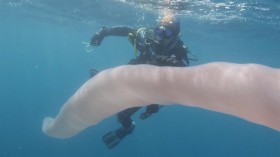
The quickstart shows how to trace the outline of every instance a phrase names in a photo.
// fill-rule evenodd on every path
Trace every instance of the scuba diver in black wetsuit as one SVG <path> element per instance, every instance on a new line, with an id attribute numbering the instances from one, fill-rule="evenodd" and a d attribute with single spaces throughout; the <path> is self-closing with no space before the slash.
<path id="1" fill-rule="evenodd" d="M 129 40 L 133 46 L 137 58 L 131 60 L 128 64 L 150 64 L 160 66 L 168 66 L 185 67 L 189 65 L 189 60 L 187 54 L 188 50 L 184 45 L 180 38 L 180 21 L 178 17 L 174 15 L 167 14 L 161 19 L 156 28 L 151 29 L 149 28 L 144 28 L 136 29 L 129 27 L 124 26 L 120 26 L 109 28 L 104 27 L 94 34 L 91 40 L 91 46 L 99 46 L 104 38 L 104 37 L 109 36 L 128 36 Z M 110 149 L 117 145 L 124 137 L 132 133 L 135 127 L 135 124 L 130 117 L 142 107 L 132 107 L 118 113 L 118 120 L 122 125 L 122 127 L 114 131 L 108 133 L 103 136 L 103 140 L 108 148 Z M 146 111 L 140 115 L 140 119 L 145 119 L 150 116 L 154 113 L 157 113 L 161 106 L 157 104 L 152 104 L 146 107 Z M 93 70 L 93 75 L 97 71 Z"/>

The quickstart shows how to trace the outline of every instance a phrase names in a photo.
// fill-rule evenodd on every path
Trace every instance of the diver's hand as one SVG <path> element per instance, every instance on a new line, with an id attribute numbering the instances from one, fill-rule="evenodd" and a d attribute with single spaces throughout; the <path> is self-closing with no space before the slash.
<path id="1" fill-rule="evenodd" d="M 95 46 L 100 46 L 102 41 L 106 35 L 107 35 L 109 30 L 105 27 L 106 26 L 102 27 L 99 31 L 95 33 L 91 39 L 90 45 Z"/>

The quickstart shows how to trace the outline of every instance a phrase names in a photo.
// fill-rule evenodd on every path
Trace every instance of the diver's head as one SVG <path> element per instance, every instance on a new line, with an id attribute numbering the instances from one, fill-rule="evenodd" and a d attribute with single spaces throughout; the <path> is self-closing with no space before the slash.
<path id="1" fill-rule="evenodd" d="M 172 47 L 174 46 L 179 36 L 180 30 L 180 19 L 176 16 L 173 14 L 167 14 L 159 21 L 158 25 L 155 29 L 156 40 L 163 46 L 166 47 L 166 46 L 169 47 L 171 46 Z"/>
<path id="2" fill-rule="evenodd" d="M 157 36 L 163 39 L 169 39 L 167 38 L 177 37 L 179 35 L 180 31 L 180 19 L 176 16 L 172 14 L 166 14 L 159 22 L 157 28 L 156 26 L 155 32 Z"/>

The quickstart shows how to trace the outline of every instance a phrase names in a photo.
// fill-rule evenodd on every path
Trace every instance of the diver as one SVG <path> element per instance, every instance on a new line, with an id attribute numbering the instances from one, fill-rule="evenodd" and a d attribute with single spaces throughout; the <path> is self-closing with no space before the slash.
<path id="1" fill-rule="evenodd" d="M 180 20 L 177 15 L 171 14 L 166 14 L 161 19 L 158 24 L 155 28 L 143 28 L 135 29 L 130 27 L 124 26 L 118 26 L 110 28 L 103 27 L 92 36 L 90 45 L 95 46 L 99 46 L 104 38 L 108 36 L 122 36 L 127 37 L 131 43 L 133 47 L 136 58 L 131 60 L 128 64 L 148 64 L 160 66 L 166 66 L 185 67 L 189 65 L 189 60 L 187 54 L 188 50 L 180 38 Z M 118 113 L 118 121 L 121 123 L 122 127 L 114 131 L 108 133 L 103 136 L 103 140 L 107 147 L 110 149 L 116 146 L 123 138 L 132 133 L 135 127 L 135 124 L 130 117 L 142 107 L 132 107 Z M 157 113 L 162 106 L 157 104 L 151 104 L 146 107 L 146 111 L 140 115 L 140 119 L 144 120 L 152 115 L 152 114 Z M 92 69 L 92 75 L 96 75 L 96 70 Z"/>

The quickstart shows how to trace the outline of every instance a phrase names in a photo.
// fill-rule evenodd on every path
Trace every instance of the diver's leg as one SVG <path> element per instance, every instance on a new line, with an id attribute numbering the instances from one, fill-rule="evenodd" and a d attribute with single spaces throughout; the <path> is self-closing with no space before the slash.
<path id="1" fill-rule="evenodd" d="M 118 113 L 118 120 L 122 125 L 125 128 L 129 129 L 131 126 L 133 122 L 131 118 L 131 116 L 141 108 L 142 107 L 132 107 L 134 108 L 129 108 Z"/>
<path id="2" fill-rule="evenodd" d="M 146 108 L 146 112 L 149 113 L 153 114 L 151 113 L 157 113 L 159 110 L 161 106 L 162 105 L 154 104 L 150 104 L 152 105 L 148 105 Z"/>
<path id="3" fill-rule="evenodd" d="M 154 104 L 150 104 L 152 105 L 148 105 L 146 108 L 146 111 L 144 113 L 140 114 L 140 119 L 144 120 L 145 119 L 149 117 L 154 113 L 157 113 L 162 106 L 163 105 Z"/>
<path id="4" fill-rule="evenodd" d="M 119 144 L 122 139 L 128 135 L 132 133 L 135 127 L 135 125 L 131 118 L 132 115 L 140 109 L 140 107 L 136 107 L 134 108 L 130 108 L 120 112 L 119 114 L 118 112 L 118 119 L 119 121 L 122 125 L 122 127 L 114 131 L 108 133 L 103 136 L 103 140 L 107 147 L 108 148 L 110 149 L 114 147 L 118 144 Z"/>

